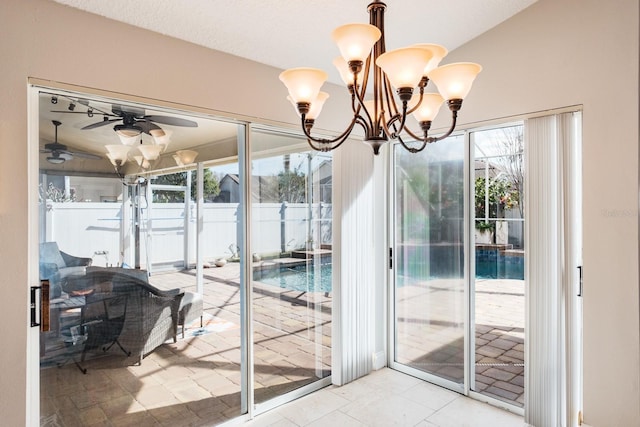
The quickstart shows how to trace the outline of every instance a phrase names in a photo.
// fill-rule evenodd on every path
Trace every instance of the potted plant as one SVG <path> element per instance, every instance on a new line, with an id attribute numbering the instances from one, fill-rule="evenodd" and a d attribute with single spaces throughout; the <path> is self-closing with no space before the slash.
<path id="1" fill-rule="evenodd" d="M 476 221 L 475 226 L 475 244 L 492 244 L 494 235 L 495 227 L 494 222 L 484 221 Z"/>

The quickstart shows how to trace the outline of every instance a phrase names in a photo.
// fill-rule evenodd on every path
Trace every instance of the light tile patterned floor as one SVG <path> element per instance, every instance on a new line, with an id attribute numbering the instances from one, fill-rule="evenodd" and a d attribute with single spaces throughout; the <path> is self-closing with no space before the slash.
<path id="1" fill-rule="evenodd" d="M 41 371 L 41 413 L 44 418 L 65 426 L 86 425 L 155 425 L 179 426 L 214 425 L 240 415 L 240 310 L 239 269 L 237 263 L 204 270 L 204 311 L 227 325 L 220 331 L 165 344 L 146 357 L 140 366 L 133 365 L 121 354 L 88 361 L 88 373 L 84 375 L 71 364 L 61 368 L 48 368 Z M 261 402 L 314 381 L 329 373 L 331 334 L 331 296 L 320 293 L 300 293 L 254 282 L 254 313 L 256 401 Z M 343 387 L 326 389 L 303 399 L 325 410 L 280 412 L 284 407 L 273 413 L 276 425 L 465 425 L 447 423 L 448 408 L 459 396 L 405 375 L 384 370 Z M 522 359 L 522 312 L 506 310 L 505 304 L 521 304 L 522 284 L 494 281 L 479 285 L 477 299 L 486 298 L 487 309 L 475 312 L 481 326 L 477 329 L 478 385 L 495 396 L 522 399 L 521 371 L 514 368 Z M 427 332 L 437 338 L 430 354 L 425 347 L 429 342 L 416 336 L 410 343 L 408 353 L 416 355 L 408 361 L 417 364 L 426 353 L 444 362 L 439 375 L 456 375 L 455 366 L 447 365 L 449 359 L 459 357 L 461 346 L 447 336 L 447 327 L 427 322 L 413 332 L 420 334 Z M 195 276 L 193 271 L 153 275 L 150 281 L 159 287 L 195 291 Z M 472 411 L 491 411 L 480 404 L 461 400 Z M 368 424 L 364 419 L 372 414 L 379 414 L 374 418 L 388 424 Z M 388 410 L 397 415 L 394 421 L 385 416 Z M 419 393 L 426 393 L 427 398 L 415 400 Z M 324 411 L 327 418 L 320 421 L 319 414 Z M 406 288 L 417 295 L 420 290 Z M 374 390 L 383 381 L 382 390 Z M 266 415 L 259 420 L 270 420 Z M 391 397 L 387 392 L 398 394 Z"/>
<path id="2" fill-rule="evenodd" d="M 253 427 L 263 426 L 280 427 L 292 426 L 319 427 L 323 426 L 334 427 L 338 426 L 387 427 L 393 426 L 438 427 L 521 427 L 525 425 L 522 417 L 463 396 L 396 371 L 384 368 L 368 375 L 342 387 L 331 386 L 277 408 L 244 424 Z"/>
<path id="3" fill-rule="evenodd" d="M 461 384 L 464 377 L 464 284 L 463 280 L 435 279 L 422 282 L 414 282 L 396 289 L 397 303 L 396 310 L 397 322 L 397 357 L 399 362 Z M 498 399 L 521 405 L 524 401 L 524 280 L 478 279 L 476 283 L 475 300 L 475 337 L 476 361 L 474 390 Z"/>

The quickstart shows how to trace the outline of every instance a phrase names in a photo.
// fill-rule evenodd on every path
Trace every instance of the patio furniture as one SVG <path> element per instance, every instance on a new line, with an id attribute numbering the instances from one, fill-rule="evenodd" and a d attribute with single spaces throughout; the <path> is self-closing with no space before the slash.
<path id="1" fill-rule="evenodd" d="M 201 294 L 189 292 L 185 292 L 180 304 L 178 316 L 178 326 L 181 326 L 181 330 L 182 338 L 184 338 L 185 326 L 200 317 L 200 327 L 203 327 L 203 299 Z"/>
<path id="2" fill-rule="evenodd" d="M 128 357 L 132 354 L 125 349 L 119 341 L 126 317 L 128 301 L 128 295 L 98 292 L 92 292 L 83 297 L 75 297 L 76 299 L 83 298 L 86 303 L 82 305 L 79 323 L 71 326 L 64 332 L 64 340 L 68 355 L 67 360 L 57 365 L 60 367 L 72 360 L 83 374 L 87 374 L 87 368 L 83 366 L 87 353 L 93 350 L 102 349 L 102 353 L 106 353 L 115 343 Z M 77 360 L 76 355 L 82 349 L 80 360 Z"/>
<path id="3" fill-rule="evenodd" d="M 40 244 L 39 258 L 40 280 L 47 279 L 50 281 L 50 299 L 60 298 L 62 291 L 62 285 L 67 278 L 76 275 L 84 275 L 86 267 L 92 264 L 92 258 L 79 257 L 68 254 L 59 249 L 57 242 L 44 242 Z"/>
<path id="4" fill-rule="evenodd" d="M 117 268 L 88 267 L 85 276 L 75 278 L 67 283 L 65 291 L 70 292 L 86 292 L 92 289 L 113 297 L 124 297 L 120 305 L 126 305 L 126 310 L 120 334 L 112 338 L 111 344 L 117 343 L 124 352 L 136 356 L 139 362 L 156 348 L 171 338 L 175 343 L 177 336 L 178 313 L 184 293 L 177 289 L 165 291 L 156 288 L 148 282 L 148 276 L 145 270 Z M 112 304 L 111 309 L 116 309 Z"/>

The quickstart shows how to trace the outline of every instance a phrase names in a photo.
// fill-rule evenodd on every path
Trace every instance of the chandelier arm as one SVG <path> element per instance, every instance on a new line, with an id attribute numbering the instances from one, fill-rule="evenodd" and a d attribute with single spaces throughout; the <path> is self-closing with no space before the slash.
<path id="1" fill-rule="evenodd" d="M 348 139 L 349 134 L 346 134 L 337 144 L 333 145 L 328 145 L 333 143 L 329 141 L 322 141 L 318 143 L 323 144 L 327 144 L 318 146 L 314 145 L 311 139 L 307 137 L 307 142 L 308 144 L 313 150 L 323 152 L 328 152 L 338 148 L 339 147 Z"/>
<path id="2" fill-rule="evenodd" d="M 421 151 L 425 148 L 427 144 L 427 140 L 423 140 L 423 139 L 418 137 L 411 132 L 408 128 L 405 128 L 405 131 L 413 138 L 417 140 L 415 141 L 421 141 L 421 144 L 419 148 L 408 146 L 403 140 L 400 136 L 398 136 L 398 140 L 405 149 L 411 153 L 417 153 Z"/>
<path id="3" fill-rule="evenodd" d="M 400 115 L 400 112 L 395 101 L 395 98 L 393 94 L 393 91 L 387 76 L 384 73 L 383 86 L 383 92 L 385 96 L 386 102 L 389 108 L 389 116 Z"/>
<path id="4" fill-rule="evenodd" d="M 307 137 L 307 142 L 308 144 L 313 150 L 322 152 L 327 151 L 329 151 L 333 149 L 333 147 L 331 147 L 315 146 L 312 141 L 308 138 Z"/>
<path id="5" fill-rule="evenodd" d="M 359 115 L 355 117 L 356 122 L 362 127 L 365 132 L 365 134 L 368 134 L 370 128 L 369 125 L 361 115 Z"/>
<path id="6" fill-rule="evenodd" d="M 416 105 L 412 108 L 407 111 L 407 115 L 411 114 L 412 113 L 419 108 L 423 100 L 424 91 L 424 87 L 425 86 L 421 85 L 419 87 L 419 99 Z"/>
<path id="7" fill-rule="evenodd" d="M 439 141 L 444 139 L 448 137 L 452 134 L 455 129 L 457 120 L 457 111 L 452 111 L 452 122 L 450 127 L 448 131 L 442 135 L 437 137 L 428 137 L 426 141 L 430 143 Z"/>
<path id="8" fill-rule="evenodd" d="M 369 130 L 372 130 L 374 126 L 374 121 L 371 114 L 365 106 L 363 97 L 364 95 L 356 91 L 354 95 L 358 102 L 358 111 L 354 110 L 355 115 L 354 118 L 355 119 L 359 117 L 361 121 L 360 123 L 363 127 L 367 135 L 369 134 Z M 365 118 L 358 112 L 364 111 L 366 115 L 366 119 L 368 119 L 368 123 L 365 122 Z M 354 75 L 354 83 L 357 83 L 357 77 L 358 76 Z M 366 89 L 366 85 L 364 82 L 362 87 Z M 366 81 L 366 76 L 364 80 Z"/>
<path id="9" fill-rule="evenodd" d="M 427 76 L 423 76 L 418 84 L 419 92 L 420 97 L 416 105 L 407 112 L 407 116 L 408 115 L 412 113 L 417 109 L 418 109 L 421 104 L 423 100 L 424 95 L 424 91 L 430 80 Z"/>
<path id="10" fill-rule="evenodd" d="M 360 108 L 358 101 L 357 103 L 357 98 L 356 94 L 357 90 L 354 85 L 350 85 L 349 87 L 351 95 L 352 111 L 356 116 L 359 112 L 359 108 Z"/>
<path id="11" fill-rule="evenodd" d="M 405 129 L 406 117 L 407 117 L 406 104 L 407 103 L 403 102 L 403 110 L 402 115 L 398 114 L 394 115 L 387 124 L 384 120 L 382 121 L 385 134 L 391 139 L 395 139 L 399 137 L 400 133 Z M 396 121 L 401 121 L 396 129 Z M 391 132 L 390 126 L 393 127 L 394 132 Z M 423 138 L 417 138 L 421 140 Z"/>
<path id="12" fill-rule="evenodd" d="M 313 125 L 312 121 L 308 127 L 307 125 L 306 114 L 301 115 L 302 126 L 305 136 L 311 141 L 321 144 L 331 144 L 335 142 L 340 141 L 340 145 L 347 138 L 353 129 L 354 125 L 358 122 L 359 115 L 354 116 L 351 122 L 348 126 L 347 129 L 334 139 L 318 138 L 313 137 L 310 133 L 310 130 Z"/>
<path id="13" fill-rule="evenodd" d="M 366 94 L 367 87 L 368 83 L 369 73 L 371 65 L 372 59 L 372 53 L 371 55 L 370 53 L 365 62 L 364 70 L 363 79 L 359 94 L 360 95 L 359 99 L 363 99 Z M 356 80 L 357 76 L 354 75 L 354 83 Z"/>

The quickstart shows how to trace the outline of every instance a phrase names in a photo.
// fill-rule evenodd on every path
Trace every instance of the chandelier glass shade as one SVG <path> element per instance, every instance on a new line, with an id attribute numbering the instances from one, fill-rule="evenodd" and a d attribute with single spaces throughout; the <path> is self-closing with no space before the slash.
<path id="1" fill-rule="evenodd" d="M 105 145 L 105 147 L 108 151 L 107 156 L 114 165 L 118 167 L 123 165 L 128 160 L 128 154 L 132 147 L 125 145 Z"/>
<path id="2" fill-rule="evenodd" d="M 410 152 L 421 152 L 427 144 L 446 138 L 455 130 L 457 114 L 470 90 L 473 82 L 482 67 L 474 63 L 454 63 L 442 66 L 437 66 L 448 52 L 443 46 L 432 44 L 419 44 L 386 52 L 384 28 L 384 12 L 387 6 L 378 0 L 368 6 L 370 24 L 349 24 L 341 26 L 334 30 L 332 36 L 342 55 L 332 61 L 350 92 L 353 116 L 347 128 L 334 139 L 312 137 L 311 130 L 328 96 L 321 88 L 328 76 L 324 71 L 313 68 L 295 68 L 282 71 L 280 79 L 288 89 L 289 99 L 300 117 L 303 130 L 309 144 L 314 150 L 329 151 L 339 147 L 350 135 L 357 123 L 365 131 L 364 140 L 372 146 L 374 154 L 378 154 L 381 146 L 389 140 L 396 139 Z M 448 131 L 437 137 L 429 136 L 429 129 L 441 106 L 446 101 L 452 116 L 452 122 Z M 412 132 L 405 121 L 411 113 L 418 122 L 421 132 Z M 439 93 L 424 93 L 429 81 L 433 81 Z M 407 134 L 414 141 L 404 142 L 402 133 Z"/>
<path id="3" fill-rule="evenodd" d="M 192 150 L 178 150 L 173 156 L 175 161 L 178 166 L 182 166 L 190 164 L 194 162 L 199 152 Z"/>
<path id="4" fill-rule="evenodd" d="M 145 160 L 157 160 L 160 155 L 162 150 L 162 146 L 158 145 L 148 144 L 142 144 L 137 146 L 137 148 L 140 152 Z"/>

